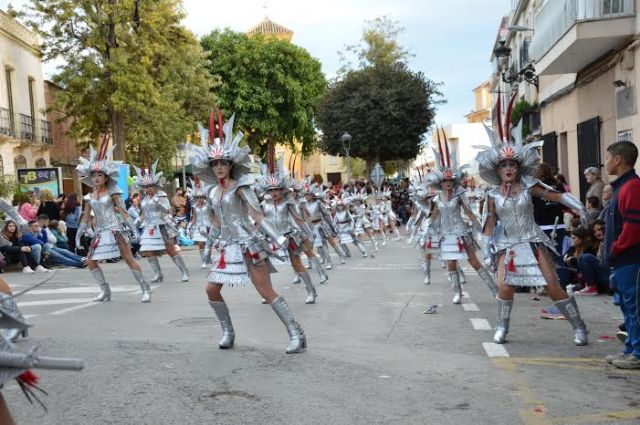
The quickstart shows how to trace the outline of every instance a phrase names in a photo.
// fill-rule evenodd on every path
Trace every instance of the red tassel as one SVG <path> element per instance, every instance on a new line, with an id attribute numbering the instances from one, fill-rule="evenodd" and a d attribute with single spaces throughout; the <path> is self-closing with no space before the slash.
<path id="1" fill-rule="evenodd" d="M 155 227 L 152 227 L 149 232 L 149 235 L 152 236 L 154 235 Z"/>
<path id="2" fill-rule="evenodd" d="M 294 241 L 292 240 L 290 240 L 288 245 L 289 249 L 295 252 L 296 251 L 298 247 Z"/>
<path id="3" fill-rule="evenodd" d="M 30 370 L 27 370 L 17 377 L 18 380 L 29 386 L 34 386 L 38 383 L 39 379 L 39 377 Z"/>
<path id="4" fill-rule="evenodd" d="M 432 240 L 430 237 L 427 244 L 427 248 L 430 249 L 432 248 Z"/>
<path id="5" fill-rule="evenodd" d="M 463 244 L 462 238 L 458 238 L 458 244 L 459 252 L 463 252 L 465 249 L 464 242 Z"/>
<path id="6" fill-rule="evenodd" d="M 216 267 L 218 269 L 225 269 L 226 267 L 226 263 L 224 254 L 224 250 L 221 250 L 220 253 L 220 258 L 218 263 Z"/>
<path id="7" fill-rule="evenodd" d="M 510 260 L 508 264 L 508 271 L 511 272 L 515 273 L 516 271 L 515 263 L 514 258 L 515 260 L 515 253 L 514 251 L 510 251 Z"/>

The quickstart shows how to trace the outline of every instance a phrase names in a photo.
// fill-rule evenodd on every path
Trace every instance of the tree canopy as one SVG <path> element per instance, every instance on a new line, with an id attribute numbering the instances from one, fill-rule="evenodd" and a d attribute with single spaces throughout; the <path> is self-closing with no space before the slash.
<path id="1" fill-rule="evenodd" d="M 220 86 L 215 89 L 221 109 L 228 113 L 236 112 L 236 127 L 243 131 L 250 145 L 264 155 L 266 145 L 271 142 L 284 144 L 296 150 L 295 142 L 302 142 L 302 155 L 307 155 L 314 149 L 316 141 L 314 119 L 316 109 L 326 90 L 326 81 L 319 62 L 305 50 L 286 41 L 272 38 L 252 37 L 226 29 L 222 31 L 214 31 L 201 39 L 202 46 L 208 54 L 210 74 L 220 77 Z"/>
<path id="2" fill-rule="evenodd" d="M 184 17 L 181 0 L 31 0 L 29 11 L 23 15 L 43 39 L 42 49 L 45 60 L 58 60 L 62 63 L 52 81 L 63 88 L 54 106 L 74 118 L 71 135 L 97 140 L 100 134 L 111 133 L 116 145 L 116 159 L 126 159 L 125 154 L 134 164 L 160 157 L 165 168 L 173 156 L 177 145 L 194 128 L 196 120 L 205 118 L 215 100 L 211 92 L 214 81 L 205 67 L 206 60 L 196 37 L 179 23 Z"/>
<path id="3" fill-rule="evenodd" d="M 434 120 L 436 99 L 439 95 L 437 85 L 420 73 L 410 72 L 402 62 L 389 65 L 381 65 L 348 72 L 342 79 L 332 83 L 317 115 L 318 125 L 323 132 L 321 147 L 323 151 L 333 155 L 345 154 L 340 137 L 345 132 L 349 132 L 352 137 L 350 155 L 369 161 L 383 161 L 413 158 L 418 154 L 422 135 L 427 131 Z"/>

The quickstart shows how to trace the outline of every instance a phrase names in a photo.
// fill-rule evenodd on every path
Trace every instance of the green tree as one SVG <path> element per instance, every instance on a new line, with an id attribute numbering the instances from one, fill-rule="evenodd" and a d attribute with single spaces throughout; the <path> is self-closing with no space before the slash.
<path id="1" fill-rule="evenodd" d="M 284 144 L 296 151 L 295 142 L 302 142 L 302 155 L 308 155 L 315 148 L 316 136 L 314 124 L 315 111 L 326 90 L 326 81 L 322 73 L 320 63 L 302 48 L 283 40 L 259 37 L 250 37 L 227 29 L 223 31 L 214 31 L 200 40 L 204 49 L 208 53 L 210 74 L 220 77 L 220 86 L 215 90 L 221 107 L 227 113 L 236 112 L 236 126 L 243 131 L 250 146 L 264 156 L 267 144 L 271 142 Z"/>
<path id="2" fill-rule="evenodd" d="M 409 71 L 403 63 L 397 63 L 389 65 L 381 65 L 348 72 L 342 79 L 332 83 L 325 98 L 318 111 L 317 123 L 322 132 L 321 148 L 324 152 L 335 155 L 344 153 L 340 137 L 347 130 L 353 137 L 350 150 L 351 155 L 365 160 L 369 171 L 372 162 L 413 158 L 419 153 L 421 137 L 433 123 L 437 99 L 440 95 L 437 84 L 428 79 L 423 74 Z"/>
<path id="3" fill-rule="evenodd" d="M 42 49 L 45 60 L 58 60 L 63 63 L 52 80 L 63 88 L 53 107 L 62 110 L 75 119 L 70 133 L 75 137 L 97 140 L 101 134 L 111 133 L 117 147 L 115 153 L 116 159 L 128 159 L 136 163 L 160 157 L 164 168 L 173 156 L 177 145 L 194 126 L 196 120 L 205 118 L 214 101 L 211 91 L 214 80 L 207 72 L 204 54 L 195 36 L 180 24 L 184 16 L 181 0 L 31 0 L 29 11 L 22 15 L 43 39 Z"/>

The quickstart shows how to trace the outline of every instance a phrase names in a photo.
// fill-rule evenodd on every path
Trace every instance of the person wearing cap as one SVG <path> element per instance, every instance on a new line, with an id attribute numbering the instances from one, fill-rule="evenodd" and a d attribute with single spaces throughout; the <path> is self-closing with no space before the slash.
<path id="1" fill-rule="evenodd" d="M 584 175 L 586 180 L 589 185 L 589 188 L 585 196 L 585 200 L 591 197 L 597 197 L 602 205 L 602 194 L 605 184 L 601 178 L 601 171 L 596 167 L 589 167 L 584 170 Z"/>

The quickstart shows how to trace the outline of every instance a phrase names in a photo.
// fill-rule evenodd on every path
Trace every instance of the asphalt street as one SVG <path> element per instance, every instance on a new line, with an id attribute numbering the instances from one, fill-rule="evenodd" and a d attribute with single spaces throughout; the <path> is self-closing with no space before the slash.
<path id="1" fill-rule="evenodd" d="M 19 299 L 20 307 L 34 326 L 28 338 L 19 341 L 18 347 L 25 351 L 37 344 L 42 355 L 84 358 L 87 367 L 81 372 L 40 371 L 41 385 L 50 394 L 43 398 L 49 413 L 29 404 L 15 382 L 8 383 L 2 391 L 18 424 L 441 424 L 631 424 L 640 423 L 640 371 L 620 371 L 605 363 L 604 356 L 621 350 L 614 331 L 622 315 L 607 296 L 579 298 L 579 305 L 590 332 L 590 345 L 582 347 L 573 346 L 570 326 L 566 320 L 542 320 L 539 311 L 550 305 L 547 298 L 535 302 L 526 294 L 517 294 L 508 345 L 492 344 L 495 306 L 487 289 L 466 263 L 467 281 L 463 306 L 451 304 L 451 291 L 438 261 L 433 264 L 432 285 L 423 285 L 417 250 L 400 241 L 389 241 L 374 259 L 357 256 L 331 270 L 329 283 L 317 286 L 319 295 L 316 305 L 304 305 L 305 287 L 292 284 L 292 270 L 282 265 L 272 279 L 278 292 L 285 297 L 309 339 L 307 353 L 286 355 L 287 331 L 252 287 L 224 288 L 236 331 L 236 348 L 224 351 L 217 348 L 219 326 L 205 298 L 205 271 L 200 268 L 197 251 L 184 251 L 192 280 L 180 284 L 178 270 L 167 256 L 161 259 L 166 281 L 153 287 L 152 304 L 140 304 L 140 293 L 124 263 L 103 265 L 114 292 L 111 303 L 91 303 L 98 290 L 87 270 L 60 270 L 51 281 Z M 17 292 L 40 276 L 10 273 L 3 276 Z M 422 314 L 427 305 L 438 304 L 436 314 Z"/>

